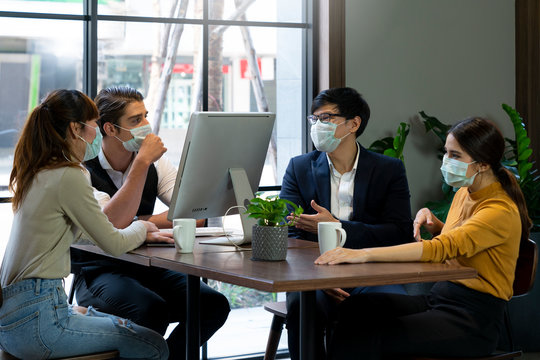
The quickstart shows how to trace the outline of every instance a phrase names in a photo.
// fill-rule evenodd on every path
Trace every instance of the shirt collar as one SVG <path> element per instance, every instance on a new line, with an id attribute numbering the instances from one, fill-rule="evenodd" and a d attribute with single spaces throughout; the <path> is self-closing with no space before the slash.
<path id="1" fill-rule="evenodd" d="M 360 147 L 358 143 L 359 142 L 355 142 L 357 147 L 357 151 L 355 160 L 353 166 L 352 170 L 349 172 L 356 172 L 358 162 L 360 151 Z M 326 156 L 331 170 L 334 175 L 341 175 L 335 168 L 331 159 L 328 154 L 327 152 L 326 155 Z"/>
<path id="2" fill-rule="evenodd" d="M 114 170 L 108 161 L 105 155 L 104 154 L 102 149 L 101 149 L 98 155 L 98 159 L 102 168 L 105 170 Z"/>

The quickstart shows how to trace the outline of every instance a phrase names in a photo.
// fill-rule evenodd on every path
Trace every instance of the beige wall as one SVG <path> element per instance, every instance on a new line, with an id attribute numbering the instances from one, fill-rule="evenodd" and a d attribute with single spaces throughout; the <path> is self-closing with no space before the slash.
<path id="1" fill-rule="evenodd" d="M 411 203 L 413 215 L 426 201 L 441 198 L 439 162 L 435 155 L 436 139 L 425 134 L 424 128 L 417 115 L 418 111 L 423 110 L 446 123 L 453 123 L 465 117 L 473 115 L 485 116 L 494 120 L 508 137 L 513 134 L 509 121 L 500 106 L 503 102 L 513 106 L 515 101 L 514 18 L 514 0 L 346 0 L 346 85 L 355 88 L 364 95 L 372 110 L 372 115 L 365 134 L 359 140 L 366 147 L 375 139 L 394 134 L 400 121 L 411 123 L 412 127 L 405 149 L 405 163 L 412 196 Z"/>

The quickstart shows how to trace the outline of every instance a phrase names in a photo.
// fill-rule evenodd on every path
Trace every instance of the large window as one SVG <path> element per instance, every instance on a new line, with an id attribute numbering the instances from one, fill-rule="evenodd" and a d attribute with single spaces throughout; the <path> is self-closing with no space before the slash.
<path id="1" fill-rule="evenodd" d="M 1 0 L 0 5 L 0 122 L 0 188 L 5 196 L 18 134 L 30 110 L 51 90 L 61 88 L 80 89 L 93 98 L 101 88 L 117 85 L 136 87 L 144 96 L 154 131 L 162 137 L 168 150 L 165 156 L 178 164 L 190 113 L 196 110 L 223 111 L 270 111 L 276 113 L 276 122 L 260 186 L 279 186 L 290 157 L 306 151 L 306 133 L 307 97 L 311 98 L 311 90 L 307 87 L 314 82 L 308 75 L 308 69 L 312 69 L 309 43 L 312 38 L 312 0 L 11 0 Z M 227 294 L 235 309 L 221 336 L 221 343 L 208 343 L 209 358 L 238 355 L 238 351 L 253 353 L 263 352 L 272 316 L 257 308 L 264 301 L 275 299 L 276 294 L 262 294 L 223 284 L 213 284 Z"/>

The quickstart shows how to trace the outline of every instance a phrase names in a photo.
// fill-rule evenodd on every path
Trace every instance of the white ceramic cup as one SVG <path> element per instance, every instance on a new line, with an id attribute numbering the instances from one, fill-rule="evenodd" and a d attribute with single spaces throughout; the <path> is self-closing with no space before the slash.
<path id="1" fill-rule="evenodd" d="M 318 239 L 320 251 L 321 254 L 329 250 L 331 250 L 337 247 L 341 247 L 345 244 L 346 240 L 346 231 L 342 227 L 341 222 L 318 222 Z"/>
<path id="2" fill-rule="evenodd" d="M 173 236 L 177 252 L 182 253 L 192 253 L 194 248 L 195 238 L 196 220 L 192 218 L 183 218 L 179 219 L 173 219 Z"/>

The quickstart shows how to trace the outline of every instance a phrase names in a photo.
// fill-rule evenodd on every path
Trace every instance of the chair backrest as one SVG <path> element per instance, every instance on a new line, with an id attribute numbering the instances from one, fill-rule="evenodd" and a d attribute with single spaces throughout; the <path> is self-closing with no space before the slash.
<path id="1" fill-rule="evenodd" d="M 532 288 L 534 283 L 538 260 L 537 244 L 533 240 L 529 239 L 521 243 L 515 271 L 515 277 L 513 285 L 513 296 L 518 296 L 527 294 Z"/>

